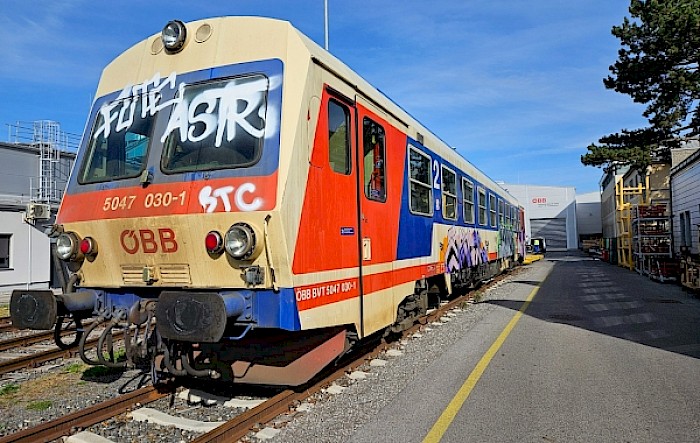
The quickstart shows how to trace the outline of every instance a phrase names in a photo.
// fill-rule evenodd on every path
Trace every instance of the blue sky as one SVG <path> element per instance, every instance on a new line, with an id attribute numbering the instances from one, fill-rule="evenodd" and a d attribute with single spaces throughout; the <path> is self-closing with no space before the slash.
<path id="1" fill-rule="evenodd" d="M 330 51 L 404 108 L 493 179 L 510 183 L 576 187 L 577 194 L 598 190 L 601 169 L 581 166 L 580 159 L 587 145 L 610 133 L 643 126 L 642 108 L 623 95 L 605 89 L 602 80 L 617 57 L 619 42 L 609 33 L 628 13 L 629 2 L 622 0 L 593 0 L 574 2 L 555 0 L 429 0 L 330 0 Z M 259 15 L 287 20 L 322 46 L 324 38 L 323 1 L 237 0 L 105 1 L 101 0 L 0 0 L 0 110 L 1 140 L 8 140 L 7 125 L 17 121 L 54 120 L 67 132 L 81 134 L 102 68 L 122 51 L 146 37 L 158 32 L 167 21 L 175 18 L 185 21 L 221 15 Z"/>

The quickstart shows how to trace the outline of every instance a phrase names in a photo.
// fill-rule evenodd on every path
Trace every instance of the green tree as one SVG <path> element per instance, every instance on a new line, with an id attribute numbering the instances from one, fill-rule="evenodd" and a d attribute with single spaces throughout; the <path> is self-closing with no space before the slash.
<path id="1" fill-rule="evenodd" d="M 700 125 L 700 0 L 631 0 L 629 11 L 632 19 L 625 17 L 621 25 L 612 27 L 612 34 L 620 40 L 622 47 L 618 52 L 619 58 L 610 68 L 611 74 L 604 81 L 605 87 L 630 96 L 635 102 L 647 105 L 643 114 L 650 126 L 634 130 L 625 130 L 602 137 L 598 142 L 588 146 L 588 152 L 580 158 L 584 165 L 603 166 L 613 163 L 645 167 L 654 156 L 668 157 L 668 149 L 679 146 L 682 140 L 697 136 Z"/>

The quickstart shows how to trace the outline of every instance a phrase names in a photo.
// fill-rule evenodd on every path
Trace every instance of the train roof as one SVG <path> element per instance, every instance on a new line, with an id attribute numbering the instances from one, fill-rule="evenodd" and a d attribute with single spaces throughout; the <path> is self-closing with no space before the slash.
<path id="1" fill-rule="evenodd" d="M 177 68 L 183 72 L 199 70 L 203 64 L 218 66 L 245 60 L 251 61 L 278 58 L 288 66 L 308 70 L 311 62 L 328 71 L 354 89 L 357 94 L 371 101 L 404 125 L 409 136 L 416 140 L 422 135 L 423 144 L 454 165 L 462 169 L 477 180 L 502 195 L 517 201 L 514 197 L 417 120 L 395 102 L 336 57 L 317 44 L 287 21 L 261 17 L 227 16 L 192 21 L 186 24 L 188 31 L 188 39 L 182 52 L 183 56 L 190 52 L 191 58 L 178 58 Z M 98 86 L 97 98 L 122 89 L 128 84 L 136 85 L 150 80 L 156 71 L 167 70 L 173 63 L 163 49 L 159 32 L 134 45 L 115 58 L 104 70 Z M 196 46 L 192 42 L 207 43 Z"/>

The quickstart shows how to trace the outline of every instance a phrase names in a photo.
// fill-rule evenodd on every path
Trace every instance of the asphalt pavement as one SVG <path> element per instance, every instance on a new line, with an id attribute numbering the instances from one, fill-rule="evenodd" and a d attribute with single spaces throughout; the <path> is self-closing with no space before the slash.
<path id="1" fill-rule="evenodd" d="M 443 427 L 434 441 L 457 442 L 700 442 L 700 300 L 685 293 L 677 285 L 654 282 L 631 271 L 576 255 L 548 254 L 544 260 L 534 263 L 524 279 L 516 276 L 505 288 L 508 295 L 484 301 L 496 307 L 426 370 L 370 423 L 357 431 L 352 441 L 372 441 L 391 428 L 391 441 L 422 441 L 431 429 Z M 454 399 L 464 393 L 466 381 L 475 370 L 484 370 L 450 418 L 445 422 L 445 412 L 455 405 Z M 522 315 L 497 350 L 485 363 L 484 358 L 512 319 Z M 534 288 L 540 288 L 522 314 L 518 314 Z"/>

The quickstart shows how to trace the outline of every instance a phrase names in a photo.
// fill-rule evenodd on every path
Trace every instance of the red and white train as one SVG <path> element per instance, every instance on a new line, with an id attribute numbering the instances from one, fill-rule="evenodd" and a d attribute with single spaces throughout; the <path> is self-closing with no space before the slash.
<path id="1" fill-rule="evenodd" d="M 349 68 L 284 21 L 260 18 L 224 17 L 185 23 L 174 21 L 117 57 L 103 72 L 75 166 L 53 229 L 59 257 L 66 261 L 72 277 L 61 296 L 49 291 L 15 290 L 11 302 L 12 321 L 21 328 L 60 329 L 63 318 L 95 319 L 80 338 L 81 355 L 89 363 L 120 366 L 128 362 L 151 361 L 155 375 L 210 377 L 257 383 L 295 385 L 304 383 L 358 340 L 383 331 L 405 329 L 426 312 L 431 297 L 447 297 L 459 288 L 472 286 L 515 264 L 525 256 L 523 212 L 516 199 Z M 126 354 L 113 355 L 114 332 L 125 332 Z M 99 353 L 90 353 L 85 345 L 89 336 L 99 336 Z"/>

